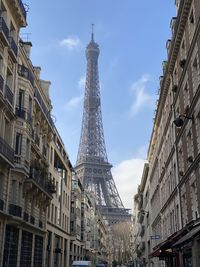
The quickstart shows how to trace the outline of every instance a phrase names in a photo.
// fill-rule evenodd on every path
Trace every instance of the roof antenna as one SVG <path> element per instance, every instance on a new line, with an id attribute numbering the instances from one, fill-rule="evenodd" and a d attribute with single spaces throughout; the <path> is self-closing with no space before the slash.
<path id="1" fill-rule="evenodd" d="M 91 24 L 92 27 L 91 40 L 94 41 L 94 24 Z"/>

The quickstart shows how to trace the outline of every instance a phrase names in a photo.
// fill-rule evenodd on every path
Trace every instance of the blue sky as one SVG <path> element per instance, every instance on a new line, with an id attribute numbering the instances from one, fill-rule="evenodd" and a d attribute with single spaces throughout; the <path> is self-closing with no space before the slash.
<path id="1" fill-rule="evenodd" d="M 24 3 L 29 5 L 28 17 L 28 27 L 22 30 L 21 36 L 24 40 L 28 39 L 33 44 L 31 55 L 33 65 L 42 66 L 41 78 L 51 81 L 51 96 L 53 107 L 53 114 L 56 119 L 56 125 L 64 142 L 72 164 L 75 164 L 77 155 L 81 128 L 83 98 L 84 88 L 84 79 L 86 68 L 85 48 L 90 39 L 91 23 L 95 23 L 95 41 L 100 45 L 99 72 L 101 91 L 101 99 L 105 140 L 109 162 L 114 166 L 113 173 L 119 192 L 125 205 L 131 209 L 132 203 L 132 196 L 136 189 L 140 179 L 143 165 L 145 160 L 152 127 L 152 122 L 159 85 L 159 77 L 162 73 L 162 61 L 166 59 L 166 41 L 171 38 L 170 23 L 171 17 L 177 15 L 173 1 L 147 0 L 71 0 L 49 1 L 45 0 L 39 1 L 28 0 Z"/>

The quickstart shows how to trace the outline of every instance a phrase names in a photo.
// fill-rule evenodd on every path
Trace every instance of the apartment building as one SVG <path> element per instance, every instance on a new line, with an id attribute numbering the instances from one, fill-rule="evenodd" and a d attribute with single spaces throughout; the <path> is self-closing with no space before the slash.
<path id="1" fill-rule="evenodd" d="M 70 232 L 72 236 L 70 243 L 70 263 L 71 263 L 75 260 L 79 260 L 83 259 L 85 255 L 85 251 L 84 246 L 85 248 L 85 242 L 82 229 L 83 219 L 84 219 L 82 215 L 83 215 L 82 204 L 82 199 L 84 195 L 84 190 L 82 185 L 80 181 L 77 177 L 75 173 L 74 174 L 72 181 L 71 202 L 71 206 L 70 227 Z"/>
<path id="2" fill-rule="evenodd" d="M 166 45 L 167 51 L 167 61 L 163 61 L 163 74 L 160 78 L 160 83 L 159 98 L 157 104 L 152 133 L 148 153 L 148 161 L 149 167 L 147 179 L 149 186 L 149 202 L 148 206 L 144 206 L 146 192 L 143 196 L 143 207 L 145 211 L 149 212 L 149 222 L 150 228 L 148 238 L 145 242 L 145 250 L 150 251 L 149 256 L 152 260 L 147 264 L 155 266 L 191 266 L 196 267 L 200 265 L 199 259 L 200 221 L 200 167 L 199 162 L 200 156 L 200 92 L 199 88 L 200 76 L 200 66 L 199 62 L 200 52 L 200 2 L 197 0 L 177 0 L 175 4 L 177 8 L 177 17 L 172 18 L 171 22 L 172 36 L 171 40 L 168 40 Z M 145 231 L 149 228 L 145 225 Z M 144 257 L 147 258 L 146 252 Z"/>
<path id="3" fill-rule="evenodd" d="M 108 230 L 105 222 L 96 207 L 94 196 L 90 193 L 85 191 L 80 181 L 75 172 L 72 180 L 71 203 L 70 230 L 71 237 L 70 248 L 70 264 L 75 260 L 90 260 L 95 264 L 99 262 L 108 262 L 108 254 L 107 252 L 108 248 L 107 244 L 108 238 Z"/>
<path id="4" fill-rule="evenodd" d="M 55 132 L 49 147 L 49 172 L 50 178 L 53 183 L 55 187 L 55 193 L 51 202 L 50 206 L 48 206 L 47 215 L 47 238 L 46 261 L 46 266 L 50 267 L 53 266 L 69 266 L 69 250 L 71 238 L 70 233 L 70 220 L 71 198 L 72 171 L 72 166 L 67 153 L 64 147 L 64 145 L 60 136 L 55 128 Z"/>

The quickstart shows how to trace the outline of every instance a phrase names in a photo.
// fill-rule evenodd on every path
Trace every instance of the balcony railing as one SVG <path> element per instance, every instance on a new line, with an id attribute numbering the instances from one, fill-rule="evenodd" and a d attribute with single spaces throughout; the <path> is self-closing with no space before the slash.
<path id="1" fill-rule="evenodd" d="M 12 38 L 14 37 L 9 37 L 10 47 L 10 48 L 13 52 L 16 58 L 17 58 L 18 50 L 17 44 L 16 43 L 14 39 Z"/>
<path id="2" fill-rule="evenodd" d="M 9 214 L 10 214 L 14 216 L 21 217 L 22 215 L 22 208 L 21 207 L 14 204 L 9 204 Z"/>
<path id="3" fill-rule="evenodd" d="M 18 65 L 18 74 L 23 77 L 29 80 L 32 85 L 33 87 L 34 85 L 34 78 L 30 70 L 24 66 L 19 64 Z"/>
<path id="4" fill-rule="evenodd" d="M 0 17 L 0 32 L 3 32 L 8 42 L 9 36 L 9 30 L 3 17 Z"/>
<path id="5" fill-rule="evenodd" d="M 19 117 L 23 119 L 25 119 L 26 115 L 26 110 L 24 108 L 20 107 L 16 107 L 16 109 L 15 114 Z"/>
<path id="6" fill-rule="evenodd" d="M 7 84 L 5 86 L 5 97 L 9 102 L 13 107 L 13 93 Z"/>
<path id="7" fill-rule="evenodd" d="M 14 151 L 9 144 L 7 144 L 5 140 L 0 136 L 0 154 L 1 154 L 12 163 L 14 162 Z"/>
<path id="8" fill-rule="evenodd" d="M 56 192 L 55 187 L 55 185 L 48 179 L 48 175 L 47 174 L 44 170 L 40 169 L 36 169 L 36 168 L 31 166 L 30 169 L 30 174 L 29 178 L 33 180 L 46 192 L 51 195 L 52 194 Z"/>
<path id="9" fill-rule="evenodd" d="M 50 110 L 49 112 L 38 90 L 36 89 L 35 88 L 35 93 L 34 95 L 38 102 L 41 108 L 48 120 L 50 125 L 54 128 L 54 124 L 52 119 L 51 117 Z"/>
<path id="10" fill-rule="evenodd" d="M 0 90 L 3 94 L 4 83 L 4 80 L 2 76 L 0 74 Z"/>

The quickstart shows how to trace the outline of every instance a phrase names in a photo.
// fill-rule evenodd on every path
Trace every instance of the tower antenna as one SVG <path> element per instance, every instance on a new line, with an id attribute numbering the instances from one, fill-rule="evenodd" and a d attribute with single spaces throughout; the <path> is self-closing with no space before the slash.
<path id="1" fill-rule="evenodd" d="M 91 36 L 91 40 L 94 41 L 94 24 L 91 24 L 92 29 Z"/>

